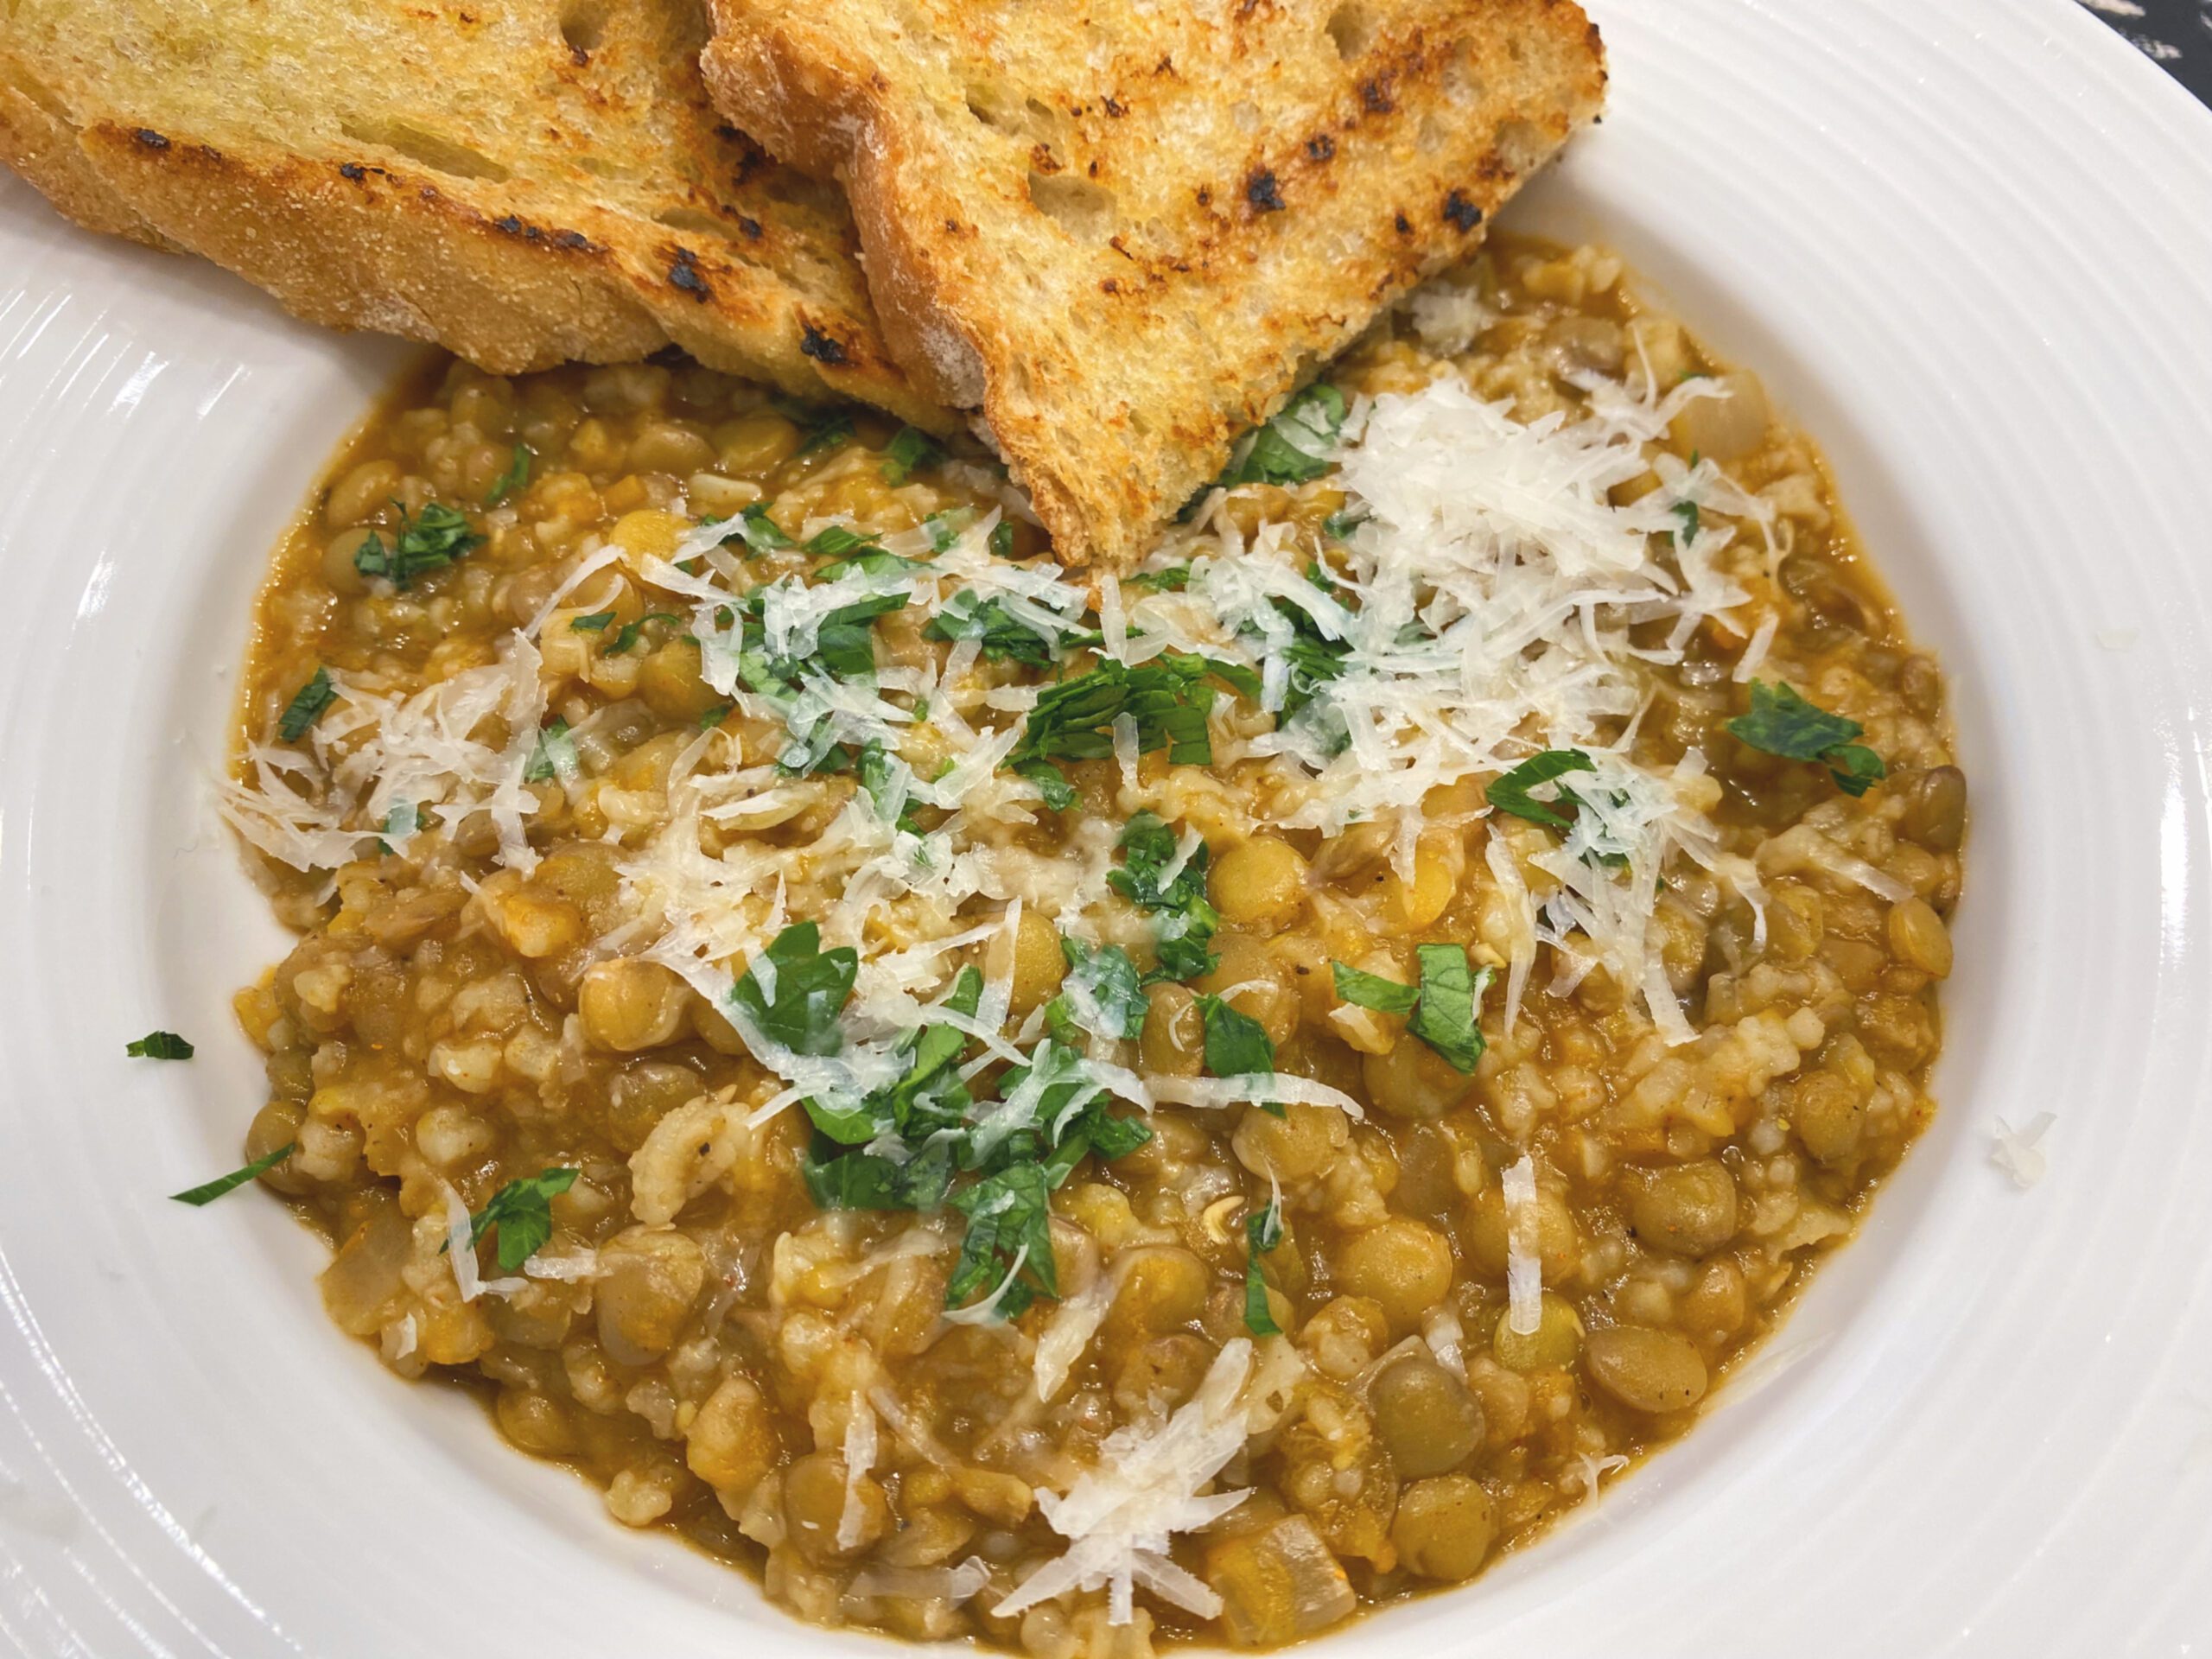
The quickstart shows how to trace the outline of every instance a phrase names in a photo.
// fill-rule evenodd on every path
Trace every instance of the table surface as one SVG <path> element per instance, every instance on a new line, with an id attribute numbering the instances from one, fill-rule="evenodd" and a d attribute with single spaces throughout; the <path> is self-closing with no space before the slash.
<path id="1" fill-rule="evenodd" d="M 2105 20 L 2202 100 L 2212 105 L 2212 0 L 2079 0 L 2080 3 Z"/>

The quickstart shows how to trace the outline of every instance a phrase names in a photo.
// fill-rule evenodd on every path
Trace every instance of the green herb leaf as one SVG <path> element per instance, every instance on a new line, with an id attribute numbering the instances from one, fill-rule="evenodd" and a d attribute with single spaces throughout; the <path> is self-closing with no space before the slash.
<path id="1" fill-rule="evenodd" d="M 1454 944 L 1423 944 L 1416 947 L 1420 965 L 1419 1003 L 1408 1028 L 1463 1074 L 1474 1071 L 1486 1045 L 1478 1024 L 1479 1002 L 1493 976 L 1489 967 L 1472 973 L 1465 946 Z"/>
<path id="2" fill-rule="evenodd" d="M 1081 940 L 1063 938 L 1061 946 L 1069 970 L 1062 999 L 1078 1028 L 1109 1039 L 1133 1040 L 1141 1036 L 1148 1006 L 1137 968 L 1123 950 L 1117 945 L 1092 946 Z"/>
<path id="3" fill-rule="evenodd" d="M 993 527 L 987 538 L 989 552 L 995 556 L 1007 559 L 1015 558 L 1014 531 L 1012 520 L 1002 518 Z"/>
<path id="4" fill-rule="evenodd" d="M 807 429 L 803 442 L 791 458 L 798 459 L 847 442 L 854 436 L 855 428 L 851 416 L 843 412 L 836 412 L 817 418 L 815 424 Z"/>
<path id="5" fill-rule="evenodd" d="M 501 505 L 515 493 L 526 487 L 531 476 L 536 453 L 526 444 L 518 441 L 513 446 L 509 465 L 494 481 L 485 499 L 485 505 L 491 506 Z"/>
<path id="6" fill-rule="evenodd" d="M 1256 1020 L 1238 1010 L 1219 996 L 1201 994 L 1197 999 L 1204 1021 L 1206 1067 L 1217 1077 L 1252 1075 L 1271 1077 L 1274 1070 L 1274 1047 L 1263 1026 Z M 1284 1116 L 1281 1104 L 1270 1103 L 1267 1108 L 1276 1116 Z"/>
<path id="7" fill-rule="evenodd" d="M 835 558 L 847 555 L 856 550 L 874 546 L 869 537 L 845 526 L 834 524 L 824 528 L 805 543 L 805 551 L 810 554 Z M 825 574 L 823 579 L 835 581 L 835 576 Z"/>
<path id="8" fill-rule="evenodd" d="M 573 618 L 569 626 L 572 632 L 602 632 L 615 620 L 616 612 L 609 609 Z"/>
<path id="9" fill-rule="evenodd" d="M 1325 536 L 1340 542 L 1346 540 L 1370 516 L 1367 509 L 1363 507 L 1339 509 L 1324 518 L 1321 529 Z"/>
<path id="10" fill-rule="evenodd" d="M 1886 777 L 1886 766 L 1876 753 L 1854 741 L 1865 730 L 1858 722 L 1817 708 L 1785 683 L 1770 685 L 1755 679 L 1750 683 L 1751 711 L 1727 722 L 1726 729 L 1750 747 L 1795 761 L 1820 761 L 1828 766 L 1838 786 L 1853 797 L 1862 796 L 1871 785 Z"/>
<path id="11" fill-rule="evenodd" d="M 554 1167 L 507 1183 L 497 1191 L 483 1209 L 472 1215 L 469 1243 L 474 1247 L 490 1233 L 497 1232 L 497 1262 L 502 1273 L 512 1274 L 550 1240 L 553 1228 L 549 1200 L 570 1189 L 581 1172 L 572 1167 Z"/>
<path id="12" fill-rule="evenodd" d="M 1039 667 L 1050 667 L 1074 649 L 1100 646 L 1104 638 L 1099 632 L 1054 628 L 1049 638 L 1035 627 L 1013 615 L 1001 598 L 982 599 L 974 589 L 962 589 L 952 596 L 924 627 L 925 637 L 944 641 L 974 639 L 979 643 L 981 655 L 988 661 L 1013 660 Z"/>
<path id="13" fill-rule="evenodd" d="M 1049 810 L 1062 812 L 1075 804 L 1078 792 L 1062 771 L 1050 760 L 1037 759 L 1012 765 L 1009 769 L 1038 786 Z"/>
<path id="14" fill-rule="evenodd" d="M 581 770 L 580 758 L 567 721 L 557 715 L 541 730 L 524 771 L 524 782 L 539 783 L 574 778 Z"/>
<path id="15" fill-rule="evenodd" d="M 938 554 L 947 551 L 954 545 L 975 517 L 974 509 L 963 507 L 946 510 L 932 515 L 924 520 L 923 529 L 928 533 L 932 551 Z"/>
<path id="16" fill-rule="evenodd" d="M 1001 1322 L 1017 1318 L 1039 1294 L 1058 1296 L 1056 1263 L 1050 1241 L 1050 1189 L 1044 1169 L 1035 1163 L 1015 1164 L 951 1196 L 950 1203 L 969 1220 L 960 1255 L 948 1281 L 944 1306 L 953 1309 L 994 1291 L 1013 1274 L 1020 1275 L 1007 1286 L 995 1311 Z"/>
<path id="17" fill-rule="evenodd" d="M 473 530 L 464 513 L 438 502 L 425 503 L 419 515 L 410 517 L 402 506 L 394 545 L 386 550 L 380 537 L 372 533 L 353 555 L 356 571 L 365 578 L 387 579 L 404 592 L 417 578 L 448 567 L 486 540 L 485 537 Z"/>
<path id="18" fill-rule="evenodd" d="M 1122 868 L 1108 871 L 1108 884 L 1141 909 L 1163 917 L 1156 941 L 1160 978 L 1181 982 L 1211 972 L 1219 958 L 1208 949 L 1220 918 L 1207 896 L 1208 849 L 1201 842 L 1171 881 L 1162 880 L 1176 853 L 1179 838 L 1158 816 L 1144 810 L 1131 817 L 1116 845 L 1125 856 Z"/>
<path id="19" fill-rule="evenodd" d="M 745 547 L 748 557 L 761 553 L 788 549 L 796 544 L 774 522 L 766 504 L 754 501 L 743 508 L 730 535 L 724 537 L 724 545 L 734 539 Z"/>
<path id="20" fill-rule="evenodd" d="M 1535 787 L 1571 773 L 1595 771 L 1595 763 L 1586 752 L 1573 748 L 1542 751 L 1491 782 L 1485 792 L 1491 808 L 1565 834 L 1573 829 L 1573 819 L 1550 804 L 1535 800 L 1530 791 Z"/>
<path id="21" fill-rule="evenodd" d="M 605 648 L 605 656 L 614 657 L 625 654 L 637 643 L 645 625 L 656 620 L 681 626 L 684 619 L 671 613 L 652 613 L 624 625 Z"/>
<path id="22" fill-rule="evenodd" d="M 852 991 L 857 970 L 857 953 L 851 946 L 822 950 L 817 924 L 809 920 L 786 927 L 762 953 L 773 969 L 773 995 L 766 994 L 751 967 L 729 992 L 729 1000 L 770 1039 L 804 1055 L 825 1056 L 839 1052 L 844 1039 L 838 1018 Z"/>
<path id="23" fill-rule="evenodd" d="M 1860 724 L 1827 712 L 1809 702 L 1787 683 L 1769 684 L 1754 679 L 1750 684 L 1751 712 L 1727 721 L 1727 729 L 1748 747 L 1789 760 L 1808 762 L 1820 759 L 1827 750 L 1847 744 L 1863 734 Z"/>
<path id="24" fill-rule="evenodd" d="M 1185 563 L 1148 572 L 1139 572 L 1120 578 L 1123 588 L 1162 592 L 1187 590 L 1192 568 Z"/>
<path id="25" fill-rule="evenodd" d="M 944 1206 L 955 1172 L 953 1155 L 947 1145 L 928 1146 L 904 1162 L 875 1154 L 844 1150 L 826 1137 L 817 1136 L 802 1161 L 802 1174 L 814 1203 L 821 1209 L 933 1211 Z"/>
<path id="26" fill-rule="evenodd" d="M 1248 1259 L 1245 1280 L 1245 1324 L 1253 1335 L 1278 1336 L 1283 1333 L 1271 1314 L 1260 1257 L 1281 1246 L 1284 1235 L 1279 1195 L 1264 1210 L 1247 1215 Z"/>
<path id="27" fill-rule="evenodd" d="M 918 468 L 941 461 L 944 452 L 928 435 L 912 426 L 902 426 L 886 449 L 880 470 L 884 481 L 894 486 L 905 484 Z"/>
<path id="28" fill-rule="evenodd" d="M 1823 753 L 1821 759 L 1829 765 L 1834 783 L 1853 798 L 1863 796 L 1872 785 L 1886 777 L 1886 766 L 1878 754 L 1863 745 L 1847 744 Z"/>
<path id="29" fill-rule="evenodd" d="M 296 1142 L 285 1144 L 263 1157 L 218 1179 L 169 1196 L 173 1200 L 197 1207 L 205 1205 L 256 1179 L 290 1156 L 297 1149 Z"/>
<path id="30" fill-rule="evenodd" d="M 1222 474 L 1217 486 L 1227 489 L 1255 481 L 1288 486 L 1318 478 L 1329 470 L 1331 462 L 1325 458 L 1338 439 L 1348 409 L 1344 394 L 1333 385 L 1319 381 L 1303 389 L 1254 434 L 1249 448 Z"/>
<path id="31" fill-rule="evenodd" d="M 1390 1014 L 1404 1014 L 1412 1012 L 1419 1000 L 1419 988 L 1349 967 L 1341 962 L 1331 963 L 1337 994 L 1343 1001 L 1358 1007 Z"/>
<path id="32" fill-rule="evenodd" d="M 1147 1143 L 1153 1137 L 1153 1130 L 1141 1116 L 1117 1116 L 1107 1110 L 1106 1097 L 1102 1094 L 1086 1109 L 1081 1124 L 1082 1136 L 1095 1154 L 1109 1161 L 1123 1157 Z"/>
<path id="33" fill-rule="evenodd" d="M 1139 753 L 1166 749 L 1173 764 L 1207 765 L 1212 759 L 1207 718 L 1217 693 L 1206 679 L 1213 670 L 1205 658 L 1169 652 L 1135 669 L 1109 658 L 1090 671 L 1045 689 L 1028 714 L 1022 738 L 1005 764 L 1016 770 L 1033 759 L 1096 760 L 1113 755 L 1111 729 L 1116 718 L 1127 713 L 1135 720 Z"/>
<path id="34" fill-rule="evenodd" d="M 311 677 L 293 696 L 280 718 L 278 731 L 282 741 L 297 743 L 336 698 L 336 690 L 325 667 L 319 664 Z"/>
<path id="35" fill-rule="evenodd" d="M 1700 507 L 1695 500 L 1685 499 L 1675 504 L 1669 510 L 1681 520 L 1681 528 L 1675 533 L 1677 542 L 1686 543 L 1694 540 L 1700 531 Z"/>
<path id="36" fill-rule="evenodd" d="M 187 1060 L 194 1056 L 195 1050 L 192 1043 L 176 1033 L 156 1030 L 143 1038 L 128 1042 L 125 1052 L 129 1057 L 172 1060 Z"/>

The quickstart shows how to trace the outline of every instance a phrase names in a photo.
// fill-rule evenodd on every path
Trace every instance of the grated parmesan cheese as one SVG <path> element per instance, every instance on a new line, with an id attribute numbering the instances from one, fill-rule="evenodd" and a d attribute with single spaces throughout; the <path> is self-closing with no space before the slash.
<path id="1" fill-rule="evenodd" d="M 1992 1160 L 2010 1177 L 2022 1191 L 2031 1190 L 2041 1182 L 2049 1172 L 2049 1154 L 2041 1144 L 2056 1122 L 2055 1115 L 2047 1111 L 2038 1113 L 2017 1131 L 2000 1118 L 1992 1120 Z"/>
<path id="2" fill-rule="evenodd" d="M 1504 1172 L 1502 1179 L 1508 1235 L 1509 1327 L 1516 1335 L 1535 1335 L 1541 1319 L 1541 1278 L 1537 1202 L 1538 1197 L 1533 1159 L 1527 1154 Z"/>
<path id="3" fill-rule="evenodd" d="M 1134 1590 L 1140 1585 L 1169 1604 L 1205 1618 L 1217 1615 L 1222 1603 L 1211 1588 L 1174 1562 L 1167 1554 L 1173 1535 L 1204 1528 L 1236 1508 L 1249 1492 L 1209 1493 L 1213 1477 L 1246 1443 L 1249 1424 L 1238 1400 L 1253 1370 L 1253 1344 L 1241 1337 L 1224 1345 L 1193 1397 L 1154 1430 L 1131 1424 L 1118 1429 L 1101 1444 L 1097 1463 L 1061 1495 L 1039 1493 L 1039 1511 L 1071 1544 L 1064 1554 L 1034 1571 L 992 1611 L 1003 1618 L 1071 1592 L 1108 1588 L 1110 1623 L 1128 1625 L 1134 1616 Z"/>
<path id="4" fill-rule="evenodd" d="M 845 1497 L 835 1541 L 839 1549 L 850 1552 L 861 1544 L 868 1512 L 859 1498 L 860 1484 L 873 1471 L 878 1454 L 879 1442 L 877 1418 L 868 1399 L 856 1393 L 851 1399 L 842 1450 L 846 1468 Z"/>

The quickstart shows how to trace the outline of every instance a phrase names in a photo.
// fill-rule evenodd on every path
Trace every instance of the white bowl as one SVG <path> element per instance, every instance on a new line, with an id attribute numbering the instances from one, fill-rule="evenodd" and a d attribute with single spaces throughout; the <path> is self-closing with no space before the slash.
<path id="1" fill-rule="evenodd" d="M 1512 219 L 1617 245 L 1721 353 L 1754 367 L 1827 448 L 1845 499 L 1919 633 L 1948 661 L 1976 815 L 1934 1127 L 1758 1368 L 1689 1440 L 1470 1588 L 1397 1609 L 1328 1639 L 1346 1657 L 1409 1639 L 1454 1654 L 2177 1654 L 2212 1636 L 2212 921 L 2207 866 L 2212 665 L 2206 493 L 2212 467 L 2212 117 L 2066 0 L 1599 0 L 1615 69 L 1611 113 Z M 24 188 L 0 191 L 0 1637 L 26 1655 L 691 1655 L 881 1648 L 804 1628 L 764 1605 L 748 1583 L 661 1536 L 623 1532 L 581 1481 L 508 1452 L 466 1398 L 401 1384 L 324 1320 L 314 1282 L 322 1248 L 266 1200 L 187 1210 L 162 1196 L 231 1166 L 262 1085 L 226 997 L 285 947 L 205 805 L 220 759 L 251 593 L 309 478 L 404 353 L 302 329 L 226 277 L 67 230 Z M 1988 1161 L 1992 1121 L 2056 1112 L 2050 1179 L 2023 1194 Z M 124 1041 L 160 1025 L 200 1043 L 189 1067 L 126 1061 Z"/>

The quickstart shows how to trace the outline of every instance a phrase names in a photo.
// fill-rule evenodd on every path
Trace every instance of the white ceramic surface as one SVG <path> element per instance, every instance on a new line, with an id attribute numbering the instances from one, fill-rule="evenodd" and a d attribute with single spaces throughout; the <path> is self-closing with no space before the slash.
<path id="1" fill-rule="evenodd" d="M 1754 365 L 1828 448 L 1846 499 L 1922 633 L 1948 657 L 1978 814 L 1936 1125 L 1781 1338 L 1764 1388 L 1738 1387 L 1697 1434 L 1471 1590 L 1408 1606 L 1331 1638 L 1332 1652 L 1576 1655 L 2177 1655 L 2212 1646 L 2212 927 L 2207 880 L 2212 594 L 2212 118 L 2065 0 L 1595 0 L 1613 49 L 1612 111 L 1514 220 L 1619 245 L 1723 353 Z M 882 1649 L 790 1624 L 734 1574 L 607 1521 L 583 1484 L 507 1452 L 467 1402 L 399 1382 L 324 1322 L 313 1281 L 321 1247 L 252 1193 L 194 1211 L 162 1196 L 231 1166 L 260 1083 L 226 998 L 283 946 L 205 807 L 262 560 L 321 459 L 404 353 L 298 328 L 227 278 L 67 229 L 25 188 L 0 181 L 0 1648 L 35 1656 L 690 1656 Z M 1989 1122 L 2056 1111 L 2050 1179 L 2023 1195 L 1988 1163 Z M 158 1024 L 201 1044 L 189 1067 L 125 1061 L 122 1043 Z"/>

